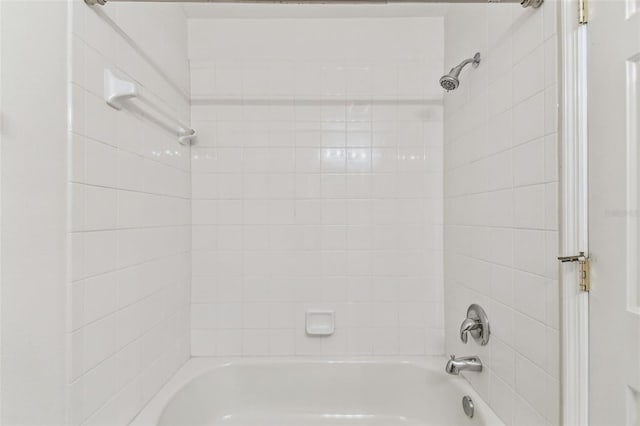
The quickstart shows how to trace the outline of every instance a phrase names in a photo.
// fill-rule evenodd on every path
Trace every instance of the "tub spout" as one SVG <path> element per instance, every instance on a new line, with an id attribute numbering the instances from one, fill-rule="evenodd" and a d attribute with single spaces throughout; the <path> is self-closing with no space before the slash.
<path id="1" fill-rule="evenodd" d="M 448 374 L 457 375 L 462 371 L 467 370 L 481 372 L 483 367 L 481 360 L 476 356 L 468 356 L 456 358 L 455 355 L 450 355 L 450 359 L 448 361 L 446 365 L 445 370 Z"/>

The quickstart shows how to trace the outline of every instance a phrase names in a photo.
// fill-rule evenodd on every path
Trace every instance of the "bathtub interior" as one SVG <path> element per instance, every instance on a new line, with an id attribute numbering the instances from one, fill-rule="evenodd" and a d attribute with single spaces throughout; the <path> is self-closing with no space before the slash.
<path id="1" fill-rule="evenodd" d="M 488 407 L 479 400 L 461 377 L 449 377 L 443 372 L 406 362 L 366 362 L 348 361 L 288 362 L 282 363 L 241 361 L 226 364 L 202 373 L 189 381 L 172 395 L 159 417 L 157 425 L 168 426 L 181 425 L 185 426 L 206 425 L 260 426 L 275 425 L 289 426 L 316 425 L 431 425 L 491 425 L 500 424 Z M 471 419 L 464 415 L 461 405 L 462 397 L 470 392 L 476 403 L 476 415 Z"/>

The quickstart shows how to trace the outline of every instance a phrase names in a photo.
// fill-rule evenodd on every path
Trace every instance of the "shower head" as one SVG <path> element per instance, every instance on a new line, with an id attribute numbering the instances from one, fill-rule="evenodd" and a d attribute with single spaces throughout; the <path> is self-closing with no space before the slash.
<path id="1" fill-rule="evenodd" d="M 459 85 L 459 78 L 458 80 L 459 69 L 458 72 L 453 75 L 453 72 L 448 73 L 450 74 L 445 75 L 440 78 L 440 84 L 444 89 L 448 91 L 455 90 Z"/>
<path id="2" fill-rule="evenodd" d="M 473 58 L 466 59 L 458 65 L 451 69 L 449 73 L 446 74 L 440 78 L 440 84 L 444 89 L 448 91 L 455 90 L 459 85 L 459 75 L 461 71 L 467 64 L 472 63 L 473 67 L 477 68 L 480 62 L 480 54 L 476 53 Z"/>

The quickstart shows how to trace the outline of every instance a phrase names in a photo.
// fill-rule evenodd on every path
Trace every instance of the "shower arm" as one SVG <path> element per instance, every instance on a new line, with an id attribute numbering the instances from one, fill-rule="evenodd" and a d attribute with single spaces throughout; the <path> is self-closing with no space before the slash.
<path id="1" fill-rule="evenodd" d="M 284 3 L 303 4 L 382 4 L 405 3 L 442 3 L 442 0 L 84 0 L 87 5 L 104 5 L 108 2 L 124 1 L 133 2 L 168 2 L 191 3 L 234 3 L 279 4 Z M 529 7 L 538 8 L 542 4 L 544 0 L 503 0 L 499 1 L 483 0 L 449 0 L 444 3 L 520 3 L 524 8 Z"/>
<path id="2" fill-rule="evenodd" d="M 469 58 L 463 61 L 459 64 L 451 69 L 450 72 L 450 73 L 457 69 L 458 69 L 462 70 L 467 64 L 472 63 L 474 64 L 474 67 L 477 67 L 479 62 L 477 58 L 475 57 L 471 58 Z"/>

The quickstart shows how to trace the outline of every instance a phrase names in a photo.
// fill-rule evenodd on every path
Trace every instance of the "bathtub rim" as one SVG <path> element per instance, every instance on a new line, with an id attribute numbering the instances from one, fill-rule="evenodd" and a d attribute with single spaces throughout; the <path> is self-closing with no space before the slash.
<path id="1" fill-rule="evenodd" d="M 188 384 L 197 378 L 216 369 L 236 365 L 258 365 L 307 364 L 311 363 L 330 364 L 354 364 L 409 365 L 443 374 L 447 358 L 439 355 L 427 355 L 423 356 L 307 356 L 257 357 L 192 357 L 172 376 L 141 410 L 129 425 L 134 426 L 157 426 L 165 408 L 178 393 Z M 487 425 L 504 426 L 505 424 L 492 409 L 480 396 L 467 380 L 462 376 L 448 376 L 455 387 L 473 399 L 478 414 L 481 415 Z M 486 370 L 480 374 L 489 374 Z"/>

